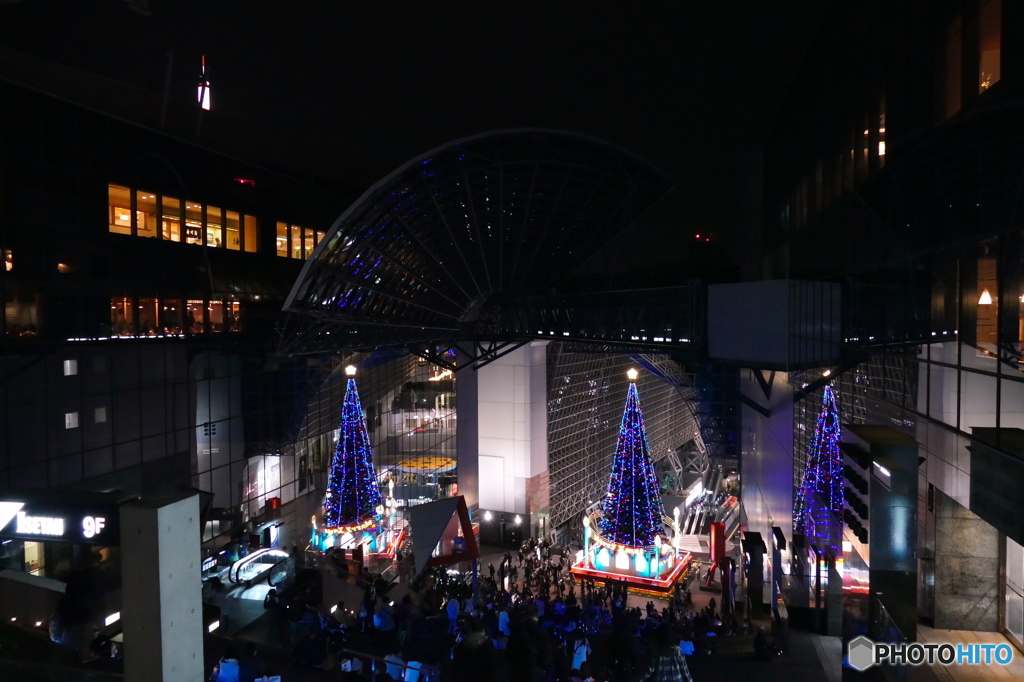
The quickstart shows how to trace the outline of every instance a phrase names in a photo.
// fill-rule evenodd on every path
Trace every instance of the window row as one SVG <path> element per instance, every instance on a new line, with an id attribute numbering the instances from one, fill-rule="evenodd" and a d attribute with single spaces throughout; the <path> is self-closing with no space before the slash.
<path id="1" fill-rule="evenodd" d="M 311 255 L 314 249 L 325 237 L 326 233 L 282 222 L 276 222 L 276 251 L 278 256 L 305 260 Z"/>
<path id="2" fill-rule="evenodd" d="M 241 308 L 239 300 L 218 300 L 116 297 L 111 299 L 110 313 L 111 334 L 115 336 L 146 336 L 179 335 L 241 331 Z"/>
<path id="3" fill-rule="evenodd" d="M 109 232 L 248 252 L 257 252 L 257 221 L 255 216 L 160 194 L 111 184 L 108 189 Z"/>
<path id="4" fill-rule="evenodd" d="M 74 412 L 68 412 L 64 414 L 65 429 L 69 430 L 80 427 L 80 421 L 79 412 Z M 106 423 L 107 419 L 107 412 L 106 407 L 96 407 L 93 412 L 93 423 L 96 424 Z"/>

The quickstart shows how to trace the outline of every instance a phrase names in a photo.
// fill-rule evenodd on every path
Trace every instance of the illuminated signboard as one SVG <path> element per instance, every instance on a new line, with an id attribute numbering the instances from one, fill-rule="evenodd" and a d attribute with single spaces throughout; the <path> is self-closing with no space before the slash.
<path id="1" fill-rule="evenodd" d="M 53 540 L 111 545 L 119 544 L 118 509 L 116 503 L 103 500 L 79 502 L 64 500 L 31 499 L 21 495 L 21 499 L 13 499 L 0 493 L 0 537 L 42 541 Z"/>

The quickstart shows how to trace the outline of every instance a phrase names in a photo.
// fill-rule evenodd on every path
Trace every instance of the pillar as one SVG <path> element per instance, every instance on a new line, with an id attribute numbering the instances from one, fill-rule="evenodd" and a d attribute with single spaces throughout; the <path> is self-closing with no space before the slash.
<path id="1" fill-rule="evenodd" d="M 184 493 L 141 500 L 121 506 L 122 617 L 125 645 L 125 679 L 135 682 L 204 682 L 203 633 L 200 569 L 200 525 L 198 494 Z"/>

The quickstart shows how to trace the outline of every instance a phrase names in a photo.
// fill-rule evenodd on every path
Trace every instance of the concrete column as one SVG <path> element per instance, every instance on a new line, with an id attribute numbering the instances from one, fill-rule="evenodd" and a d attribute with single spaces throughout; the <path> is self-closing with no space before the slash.
<path id="1" fill-rule="evenodd" d="M 935 628 L 994 632 L 999 629 L 999 532 L 991 525 L 941 491 L 936 490 L 936 522 L 935 595 Z"/>
<path id="2" fill-rule="evenodd" d="M 121 507 L 122 616 L 125 644 L 125 679 L 135 682 L 204 682 L 202 603 L 201 599 L 199 507 L 197 494 L 183 494 L 140 500 Z"/>
<path id="3" fill-rule="evenodd" d="M 479 505 L 481 509 L 497 510 L 518 514 L 527 514 L 538 510 L 527 508 L 527 481 L 547 471 L 546 392 L 546 348 L 544 344 L 530 344 L 514 351 L 476 371 L 479 469 Z M 465 400 L 460 375 L 459 396 L 459 427 L 462 432 Z"/>
<path id="4" fill-rule="evenodd" d="M 457 363 L 461 368 L 456 375 L 457 413 L 456 453 L 458 472 L 458 492 L 465 497 L 467 505 L 473 509 L 479 508 L 479 450 L 478 371 L 469 365 L 469 359 L 460 352 L 457 356 Z"/>

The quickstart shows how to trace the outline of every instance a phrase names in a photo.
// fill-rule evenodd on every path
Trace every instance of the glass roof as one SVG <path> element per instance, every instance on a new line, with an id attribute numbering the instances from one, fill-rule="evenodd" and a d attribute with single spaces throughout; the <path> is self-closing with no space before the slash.
<path id="1" fill-rule="evenodd" d="M 531 129 L 491 132 L 447 144 L 403 165 L 371 188 L 338 219 L 307 262 L 286 303 L 285 310 L 316 321 L 291 332 L 316 336 L 299 345 L 323 348 L 364 347 L 458 339 L 493 296 L 548 293 L 613 236 L 631 226 L 638 216 L 672 188 L 672 180 L 643 160 L 606 143 L 575 134 Z"/>

